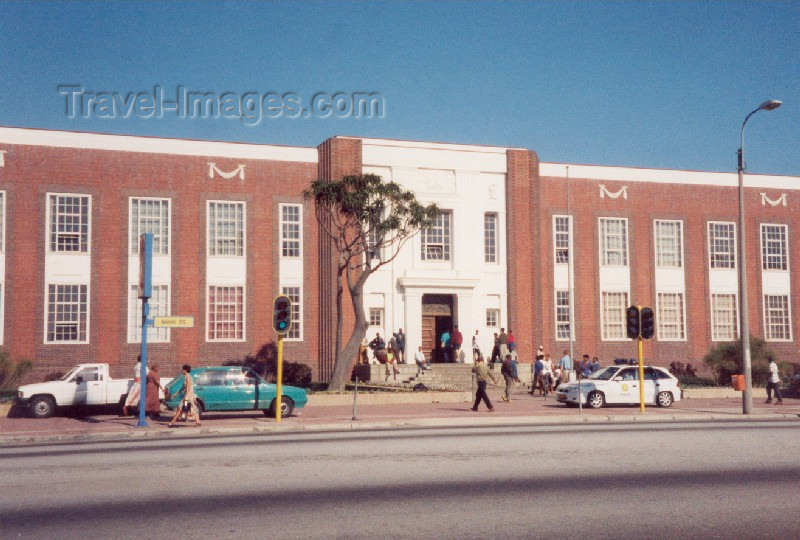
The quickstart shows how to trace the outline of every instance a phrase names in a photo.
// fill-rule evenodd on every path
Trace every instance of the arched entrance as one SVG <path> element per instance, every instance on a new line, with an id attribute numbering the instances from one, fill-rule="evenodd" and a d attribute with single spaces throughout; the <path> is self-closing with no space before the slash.
<path id="1" fill-rule="evenodd" d="M 455 306 L 454 295 L 438 294 L 423 294 L 422 299 L 422 315 L 421 328 L 422 334 L 421 338 L 423 351 L 434 362 L 444 362 L 444 355 L 441 346 L 441 335 L 446 331 L 452 333 L 455 317 Z M 453 360 L 451 351 L 451 362 Z"/>

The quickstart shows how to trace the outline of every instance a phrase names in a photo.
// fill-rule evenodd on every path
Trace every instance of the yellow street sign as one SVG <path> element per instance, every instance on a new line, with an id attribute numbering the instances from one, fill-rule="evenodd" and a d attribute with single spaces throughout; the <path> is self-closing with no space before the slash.
<path id="1" fill-rule="evenodd" d="M 154 326 L 162 328 L 164 327 L 181 328 L 190 328 L 194 327 L 194 316 L 158 316 L 154 318 Z"/>

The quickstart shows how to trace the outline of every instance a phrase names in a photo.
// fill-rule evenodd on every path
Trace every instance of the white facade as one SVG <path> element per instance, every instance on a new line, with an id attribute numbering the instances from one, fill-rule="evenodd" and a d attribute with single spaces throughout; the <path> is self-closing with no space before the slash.
<path id="1" fill-rule="evenodd" d="M 386 338 L 402 327 L 406 335 L 406 362 L 413 362 L 413 353 L 422 343 L 423 294 L 453 295 L 453 323 L 458 325 L 464 337 L 463 359 L 471 363 L 471 338 L 478 329 L 480 349 L 487 355 L 493 346 L 492 334 L 500 329 L 496 327 L 487 327 L 487 310 L 500 310 L 498 326 L 507 326 L 506 211 L 506 148 L 364 139 L 362 143 L 363 174 L 373 173 L 415 192 L 418 201 L 423 204 L 436 203 L 442 211 L 450 213 L 450 260 L 423 260 L 421 234 L 408 241 L 394 260 L 377 271 L 365 285 L 365 310 L 368 315 L 371 309 L 383 309 L 382 327 L 370 326 L 367 335 L 370 340 L 377 331 Z M 494 262 L 486 262 L 484 220 L 486 213 L 497 215 L 496 250 Z"/>

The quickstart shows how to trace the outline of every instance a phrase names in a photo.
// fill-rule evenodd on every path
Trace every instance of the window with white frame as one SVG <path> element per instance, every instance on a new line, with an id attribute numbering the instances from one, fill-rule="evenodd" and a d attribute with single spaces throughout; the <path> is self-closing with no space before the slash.
<path id="1" fill-rule="evenodd" d="M 621 218 L 599 218 L 599 224 L 601 256 L 601 266 L 628 266 L 628 248 L 627 219 Z"/>
<path id="2" fill-rule="evenodd" d="M 569 263 L 570 233 L 570 216 L 554 216 L 554 235 L 555 257 L 555 264 L 565 264 Z"/>
<path id="3" fill-rule="evenodd" d="M 280 204 L 281 224 L 281 256 L 293 258 L 301 257 L 302 253 L 301 247 L 302 229 L 301 219 L 302 215 L 301 205 L 291 204 Z"/>
<path id="4" fill-rule="evenodd" d="M 657 298 L 657 314 L 656 318 L 658 329 L 658 340 L 685 340 L 684 305 L 683 293 L 658 293 Z"/>
<path id="5" fill-rule="evenodd" d="M 88 328 L 88 285 L 63 285 L 49 284 L 48 288 L 47 309 L 47 326 L 46 341 L 50 343 L 69 342 L 83 343 L 87 342 Z"/>
<path id="6" fill-rule="evenodd" d="M 791 341 L 789 300 L 788 295 L 764 295 L 764 306 L 765 336 L 767 341 Z"/>
<path id="7" fill-rule="evenodd" d="M 788 270 L 787 253 L 787 226 L 778 224 L 761 224 L 761 231 L 762 253 L 762 270 Z"/>
<path id="8" fill-rule="evenodd" d="M 495 328 L 499 327 L 500 313 L 500 309 L 486 309 L 486 326 Z"/>
<path id="9" fill-rule="evenodd" d="M 153 255 L 168 255 L 170 247 L 170 200 L 153 198 L 130 198 L 130 255 L 139 255 L 139 238 L 141 234 L 149 233 L 153 234 Z"/>
<path id="10" fill-rule="evenodd" d="M 373 327 L 383 327 L 383 320 L 384 308 L 370 308 L 369 313 L 369 325 Z"/>
<path id="11" fill-rule="evenodd" d="M 49 194 L 49 252 L 69 252 L 88 253 L 89 247 L 90 196 L 86 195 L 56 194 Z"/>
<path id="12" fill-rule="evenodd" d="M 570 334 L 570 316 L 569 295 L 569 291 L 565 290 L 556 290 L 555 295 L 556 340 L 569 340 Z"/>
<path id="13" fill-rule="evenodd" d="M 484 261 L 488 263 L 493 263 L 497 262 L 498 232 L 498 215 L 495 213 L 484 213 Z"/>
<path id="14" fill-rule="evenodd" d="M 208 206 L 208 256 L 217 256 L 240 257 L 244 256 L 245 236 L 244 228 L 245 216 L 245 206 L 243 202 L 209 201 Z"/>
<path id="15" fill-rule="evenodd" d="M 212 341 L 240 341 L 244 339 L 244 286 L 209 286 L 208 295 L 208 319 L 207 340 Z"/>
<path id="16" fill-rule="evenodd" d="M 736 269 L 735 224 L 731 222 L 708 222 L 709 245 L 710 267 L 713 269 Z"/>
<path id="17" fill-rule="evenodd" d="M 128 343 L 140 343 L 142 336 L 141 330 L 142 312 L 142 300 L 139 296 L 139 285 L 131 285 L 129 290 Z M 170 316 L 169 285 L 153 285 L 151 296 L 148 302 L 150 317 L 163 316 Z M 149 327 L 147 337 L 148 343 L 165 342 L 170 342 L 170 328 L 163 328 Z"/>
<path id="18" fill-rule="evenodd" d="M 602 340 L 618 340 L 626 338 L 625 314 L 628 303 L 628 292 L 602 292 Z"/>
<path id="19" fill-rule="evenodd" d="M 711 294 L 712 322 L 712 341 L 732 341 L 738 339 L 737 302 L 737 294 Z"/>
<path id="20" fill-rule="evenodd" d="M 654 220 L 654 227 L 655 244 L 656 256 L 656 267 L 664 267 L 683 268 L 682 253 L 682 226 L 683 222 L 678 220 Z"/>
<path id="21" fill-rule="evenodd" d="M 441 211 L 434 220 L 434 224 L 429 228 L 423 229 L 421 233 L 421 254 L 422 260 L 438 260 L 449 261 L 451 256 L 451 212 L 447 211 Z"/>
<path id="22" fill-rule="evenodd" d="M 301 339 L 302 335 L 301 320 L 302 320 L 301 313 L 301 288 L 297 286 L 289 286 L 287 287 L 282 287 L 282 294 L 288 297 L 291 302 L 291 326 L 285 337 L 288 339 L 293 339 L 297 340 Z"/>

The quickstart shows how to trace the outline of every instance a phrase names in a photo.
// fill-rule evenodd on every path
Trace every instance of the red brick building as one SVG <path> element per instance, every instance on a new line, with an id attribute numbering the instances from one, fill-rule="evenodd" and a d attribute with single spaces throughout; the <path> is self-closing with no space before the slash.
<path id="1" fill-rule="evenodd" d="M 434 229 L 419 235 L 396 262 L 370 282 L 367 307 L 373 330 L 407 329 L 410 350 L 436 343 L 421 329 L 431 317 L 437 330 L 458 323 L 466 337 L 478 330 L 484 350 L 499 327 L 513 327 L 523 362 L 541 344 L 556 356 L 569 345 L 569 278 L 574 283 L 575 353 L 597 354 L 603 361 L 636 355 L 634 346 L 624 337 L 624 308 L 631 303 L 654 306 L 657 316 L 656 338 L 646 344 L 645 354 L 664 366 L 675 360 L 697 363 L 713 344 L 737 337 L 736 259 L 737 195 L 735 174 L 539 163 L 535 152 L 519 149 L 337 137 L 309 148 L 0 128 L 0 343 L 14 356 L 34 359 L 33 380 L 83 361 L 109 361 L 115 375 L 126 375 L 139 350 L 140 334 L 135 286 L 138 282 L 138 234 L 154 232 L 154 294 L 151 315 L 194 315 L 194 329 L 150 329 L 149 350 L 170 376 L 179 363 L 216 364 L 248 355 L 274 339 L 270 326 L 272 297 L 288 293 L 296 303 L 295 328 L 286 341 L 286 358 L 310 364 L 315 378 L 324 380 L 332 371 L 334 319 L 332 249 L 319 235 L 313 208 L 300 194 L 311 180 L 373 171 L 413 188 L 421 200 L 437 202 L 448 214 Z M 751 332 L 764 337 L 783 358 L 794 358 L 798 331 L 796 275 L 800 254 L 790 248 L 798 223 L 800 177 L 746 176 L 747 248 Z"/>

